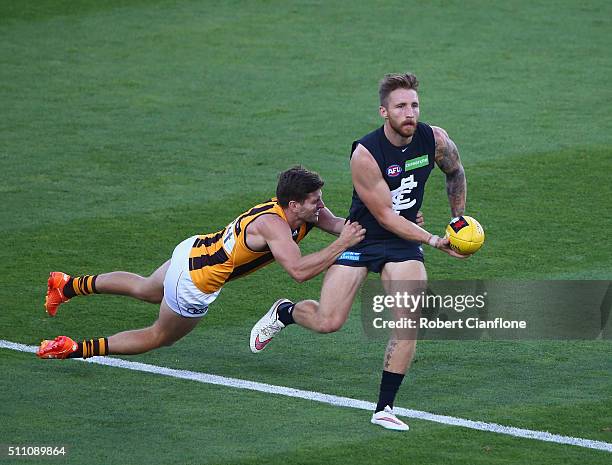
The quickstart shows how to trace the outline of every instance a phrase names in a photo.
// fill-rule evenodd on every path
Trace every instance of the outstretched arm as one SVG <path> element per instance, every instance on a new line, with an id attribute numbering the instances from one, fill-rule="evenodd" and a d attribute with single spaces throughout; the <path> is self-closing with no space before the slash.
<path id="1" fill-rule="evenodd" d="M 343 228 L 339 237 L 327 247 L 317 252 L 302 257 L 299 246 L 292 239 L 291 230 L 286 222 L 276 215 L 267 215 L 259 218 L 263 221 L 258 221 L 257 232 L 266 242 L 276 260 L 296 282 L 302 282 L 310 279 L 325 270 L 334 263 L 337 257 L 349 247 L 361 241 L 365 234 L 365 230 L 357 223 L 347 223 Z"/>
<path id="2" fill-rule="evenodd" d="M 456 145 L 448 135 L 444 129 L 435 126 L 431 128 L 434 130 L 435 144 L 435 159 L 436 163 L 446 176 L 446 181 L 447 193 L 452 217 L 456 217 L 464 214 L 466 202 L 466 196 L 467 188 L 465 174 Z"/>

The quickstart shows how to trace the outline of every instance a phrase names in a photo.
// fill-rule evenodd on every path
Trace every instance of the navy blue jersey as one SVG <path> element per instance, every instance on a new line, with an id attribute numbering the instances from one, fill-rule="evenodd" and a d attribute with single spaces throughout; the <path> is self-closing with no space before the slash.
<path id="1" fill-rule="evenodd" d="M 363 145 L 374 157 L 391 192 L 393 210 L 398 214 L 415 223 L 417 213 L 421 206 L 423 200 L 425 184 L 434 165 L 435 147 L 435 141 L 433 131 L 429 125 L 419 122 L 411 141 L 407 146 L 399 147 L 392 145 L 386 137 L 382 126 L 359 140 L 352 142 L 351 157 L 358 144 Z M 361 200 L 354 189 L 348 218 L 352 221 L 357 221 L 367 230 L 365 240 L 372 239 L 390 239 L 398 237 L 380 225 Z"/>

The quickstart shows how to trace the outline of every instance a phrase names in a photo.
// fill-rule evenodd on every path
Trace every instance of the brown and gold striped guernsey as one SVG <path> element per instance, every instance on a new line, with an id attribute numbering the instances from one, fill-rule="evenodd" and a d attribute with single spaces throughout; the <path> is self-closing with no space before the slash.
<path id="1" fill-rule="evenodd" d="M 271 214 L 277 215 L 286 221 L 285 213 L 274 197 L 273 199 L 257 205 L 239 216 L 224 229 L 215 233 L 198 236 L 193 245 L 190 253 L 189 264 L 190 275 L 193 282 L 202 292 L 208 294 L 218 291 L 226 282 L 246 275 L 272 262 L 274 258 L 269 250 L 259 252 L 250 250 L 246 243 L 246 228 L 253 221 L 262 215 Z M 297 229 L 293 231 L 293 238 L 296 243 L 300 242 L 312 228 L 314 224 L 303 224 Z"/>

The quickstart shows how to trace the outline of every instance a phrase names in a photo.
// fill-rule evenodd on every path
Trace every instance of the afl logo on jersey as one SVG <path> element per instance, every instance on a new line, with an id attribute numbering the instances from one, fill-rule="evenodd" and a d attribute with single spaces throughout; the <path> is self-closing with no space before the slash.
<path id="1" fill-rule="evenodd" d="M 395 164 L 390 166 L 387 169 L 387 175 L 390 177 L 395 177 L 399 176 L 402 172 L 402 167 L 399 165 Z"/>

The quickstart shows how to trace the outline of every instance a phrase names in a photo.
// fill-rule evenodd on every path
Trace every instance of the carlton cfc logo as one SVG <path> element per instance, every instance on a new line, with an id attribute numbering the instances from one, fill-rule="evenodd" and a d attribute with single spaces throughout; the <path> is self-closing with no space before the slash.
<path id="1" fill-rule="evenodd" d="M 401 174 L 402 170 L 402 168 L 400 165 L 394 164 L 396 165 L 392 165 L 387 168 L 387 175 L 390 177 L 396 177 Z"/>

